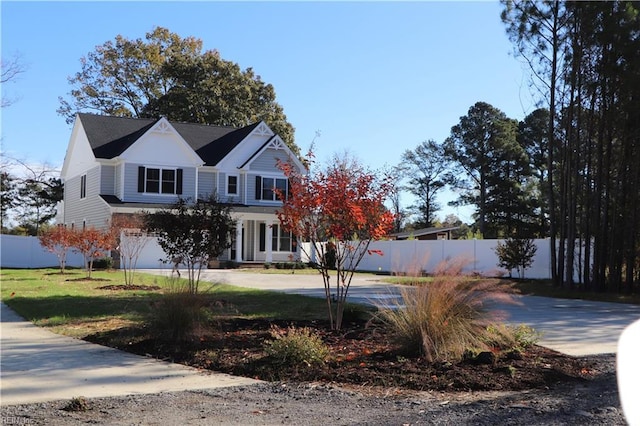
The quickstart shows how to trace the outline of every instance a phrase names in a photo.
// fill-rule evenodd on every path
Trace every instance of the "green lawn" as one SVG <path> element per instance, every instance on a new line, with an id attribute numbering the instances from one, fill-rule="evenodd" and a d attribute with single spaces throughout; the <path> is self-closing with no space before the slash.
<path id="1" fill-rule="evenodd" d="M 22 316 L 38 325 L 50 328 L 56 332 L 81 338 L 95 332 L 143 323 L 156 301 L 176 283 L 173 278 L 137 273 L 135 281 L 137 285 L 159 286 L 159 290 L 152 291 L 138 290 L 106 290 L 98 288 L 107 285 L 119 285 L 124 282 L 122 271 L 94 271 L 91 281 L 86 279 L 85 271 L 71 270 L 62 275 L 55 269 L 3 269 L 0 273 L 0 299 Z M 203 282 L 200 286 L 202 294 L 210 300 L 213 306 L 220 306 L 216 314 L 221 317 L 229 316 L 286 320 L 323 320 L 327 318 L 326 303 L 324 299 Z M 549 281 L 539 280 L 514 281 L 515 287 L 525 294 L 541 296 L 619 302 L 640 304 L 640 298 L 606 293 L 588 293 L 555 288 Z M 386 277 L 384 281 L 396 284 L 406 284 L 415 283 L 416 278 L 398 277 Z M 421 282 L 429 282 L 431 277 L 417 279 Z M 281 269 L 281 273 L 292 273 Z"/>
<path id="2" fill-rule="evenodd" d="M 86 276 L 85 271 L 71 270 L 62 275 L 54 269 L 18 270 L 4 269 L 0 272 L 1 290 L 1 300 L 22 316 L 40 326 L 51 327 L 52 331 L 77 337 L 83 337 L 99 330 L 112 329 L 143 322 L 151 309 L 154 301 L 161 297 L 162 293 L 175 286 L 175 281 L 170 278 L 139 273 L 135 280 L 136 285 L 160 286 L 160 290 L 151 291 L 137 290 L 104 290 L 98 288 L 107 285 L 121 285 L 124 281 L 122 271 L 94 271 L 91 280 L 82 279 Z M 202 282 L 200 286 L 202 294 L 211 300 L 212 304 L 221 306 L 220 315 L 253 318 L 294 319 L 309 320 L 326 318 L 326 302 L 321 299 L 231 286 Z"/>

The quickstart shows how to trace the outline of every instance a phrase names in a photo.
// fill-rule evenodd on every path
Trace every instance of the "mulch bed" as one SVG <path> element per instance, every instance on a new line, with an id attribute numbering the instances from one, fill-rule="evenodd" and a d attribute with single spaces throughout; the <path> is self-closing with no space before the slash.
<path id="1" fill-rule="evenodd" d="M 319 382 L 365 386 L 381 386 L 401 389 L 455 391 L 484 390 L 518 390 L 547 387 L 560 382 L 587 381 L 600 375 L 597 362 L 588 358 L 575 358 L 535 345 L 520 353 L 495 353 L 483 362 L 473 359 L 456 362 L 444 362 L 430 363 L 421 358 L 402 355 L 394 345 L 389 332 L 378 326 L 369 326 L 363 321 L 348 323 L 341 332 L 330 331 L 325 322 L 291 322 L 233 318 L 219 321 L 195 338 L 179 343 L 171 343 L 153 336 L 148 328 L 131 328 L 99 333 L 86 337 L 89 341 L 139 354 L 201 368 L 270 381 L 280 380 L 306 382 Z M 264 343 L 272 339 L 271 326 L 284 328 L 292 326 L 313 328 L 331 349 L 330 360 L 321 366 L 277 364 L 265 354 Z"/>
<path id="2" fill-rule="evenodd" d="M 92 281 L 99 282 L 110 281 L 110 279 L 106 278 L 102 278 L 88 277 L 84 276 L 86 277 L 70 278 L 66 279 L 65 281 L 71 282 L 86 281 Z"/>
<path id="3" fill-rule="evenodd" d="M 98 287 L 96 289 L 118 291 L 122 290 L 129 291 L 154 291 L 162 289 L 158 286 L 140 285 L 127 285 L 121 284 L 123 285 L 109 285 Z"/>

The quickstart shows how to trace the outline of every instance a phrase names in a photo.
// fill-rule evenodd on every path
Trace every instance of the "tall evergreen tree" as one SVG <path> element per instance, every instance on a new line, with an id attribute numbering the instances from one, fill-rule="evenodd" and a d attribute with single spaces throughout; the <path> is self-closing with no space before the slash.
<path id="1" fill-rule="evenodd" d="M 638 144 L 640 128 L 640 12 L 637 3 L 626 1 L 596 2 L 510 2 L 505 2 L 504 18 L 510 35 L 521 53 L 533 64 L 540 65 L 532 68 L 540 82 L 544 81 L 548 89 L 545 98 L 550 99 L 559 94 L 555 104 L 550 103 L 547 183 L 552 195 L 549 199 L 550 234 L 553 251 L 552 270 L 557 283 L 571 287 L 577 285 L 608 291 L 637 291 L 640 281 L 640 217 L 637 206 L 640 201 L 640 149 Z"/>
<path id="2" fill-rule="evenodd" d="M 510 119 L 500 110 L 484 102 L 478 102 L 469 109 L 467 116 L 460 117 L 460 122 L 451 128 L 451 134 L 444 143 L 445 155 L 452 162 L 457 178 L 453 185 L 462 191 L 457 204 L 473 204 L 477 207 L 476 216 L 478 230 L 486 238 L 493 238 L 515 232 L 519 227 L 518 223 L 522 220 L 524 195 L 521 181 L 527 172 L 527 155 L 516 141 L 517 121 Z"/>
<path id="3" fill-rule="evenodd" d="M 556 148 L 555 133 L 557 102 L 560 84 L 559 79 L 559 71 L 565 62 L 565 52 L 563 48 L 566 38 L 567 13 L 563 2 L 553 1 L 501 0 L 504 6 L 501 16 L 507 28 L 507 33 L 514 44 L 516 53 L 524 58 L 530 67 L 532 77 L 531 82 L 536 91 L 547 104 L 549 111 L 549 118 L 547 128 L 548 147 L 547 164 L 548 174 L 546 191 L 548 210 L 552 212 L 549 216 L 549 231 L 551 251 L 551 271 L 554 282 L 559 283 L 557 268 L 558 263 L 556 249 L 556 197 L 554 183 L 554 152 Z"/>
<path id="4" fill-rule="evenodd" d="M 518 128 L 517 140 L 519 144 L 525 151 L 529 161 L 530 180 L 524 183 L 528 187 L 524 190 L 528 195 L 529 211 L 531 215 L 531 237 L 549 237 L 549 226 L 548 222 L 549 208 L 548 198 L 546 197 L 548 173 L 548 131 L 549 111 L 545 108 L 539 108 L 530 113 L 519 123 Z"/>
<path id="5" fill-rule="evenodd" d="M 417 201 L 411 208 L 413 212 L 418 214 L 417 227 L 431 227 L 436 218 L 436 214 L 440 207 L 435 198 L 446 185 L 448 168 L 448 160 L 446 159 L 443 146 L 431 139 L 423 142 L 413 150 L 407 150 L 402 154 L 400 167 L 408 178 L 407 190 L 416 197 Z"/>

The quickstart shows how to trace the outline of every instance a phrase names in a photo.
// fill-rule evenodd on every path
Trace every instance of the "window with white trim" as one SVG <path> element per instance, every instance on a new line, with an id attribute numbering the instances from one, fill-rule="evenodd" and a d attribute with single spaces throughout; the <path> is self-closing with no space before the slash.
<path id="1" fill-rule="evenodd" d="M 272 251 L 277 252 L 290 252 L 292 244 L 292 236 L 291 232 L 285 231 L 281 226 L 277 225 L 273 225 L 274 227 L 272 237 Z"/>
<path id="2" fill-rule="evenodd" d="M 182 194 L 182 169 L 164 168 L 155 168 L 140 166 L 138 170 L 138 192 L 142 193 L 165 194 Z"/>
<path id="3" fill-rule="evenodd" d="M 288 197 L 288 180 L 285 178 L 277 178 L 256 176 L 256 187 L 255 196 L 256 200 L 275 201 L 280 201 L 278 193 L 281 193 Z"/>
<path id="4" fill-rule="evenodd" d="M 238 191 L 239 181 L 238 175 L 227 175 L 227 195 L 238 195 Z"/>
<path id="5" fill-rule="evenodd" d="M 273 252 L 291 252 L 292 248 L 293 236 L 291 232 L 286 232 L 279 224 L 274 224 L 272 227 L 271 247 Z M 260 223 L 259 232 L 259 251 L 264 252 L 266 251 L 266 243 L 267 227 L 266 223 Z"/>

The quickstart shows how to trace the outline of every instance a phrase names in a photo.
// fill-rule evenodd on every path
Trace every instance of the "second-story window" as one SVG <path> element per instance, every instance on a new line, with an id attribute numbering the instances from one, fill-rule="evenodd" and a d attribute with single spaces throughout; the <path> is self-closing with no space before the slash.
<path id="1" fill-rule="evenodd" d="M 288 197 L 288 181 L 284 178 L 276 178 L 256 176 L 256 200 L 277 201 L 279 200 L 278 193 L 284 194 L 285 197 Z"/>
<path id="2" fill-rule="evenodd" d="M 161 194 L 182 194 L 182 169 L 153 168 L 140 166 L 138 173 L 138 192 Z"/>
<path id="3" fill-rule="evenodd" d="M 82 175 L 80 179 L 80 197 L 81 199 L 86 197 L 86 191 L 87 175 L 85 174 L 86 175 Z"/>
<path id="4" fill-rule="evenodd" d="M 234 175 L 228 175 L 227 178 L 227 195 L 238 195 L 238 176 Z"/>

